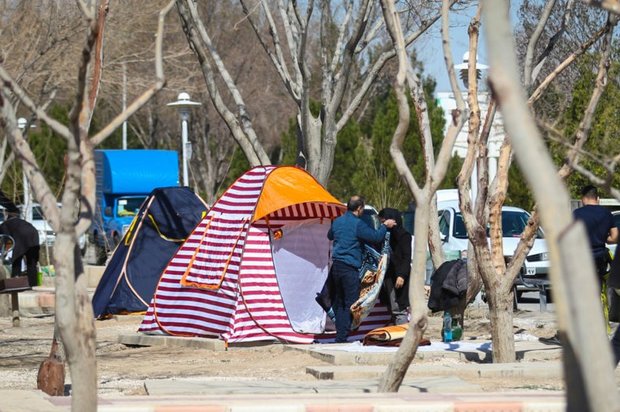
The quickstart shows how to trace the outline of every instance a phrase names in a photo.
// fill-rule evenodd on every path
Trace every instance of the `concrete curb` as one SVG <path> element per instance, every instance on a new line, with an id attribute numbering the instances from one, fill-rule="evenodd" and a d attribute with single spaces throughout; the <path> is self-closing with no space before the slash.
<path id="1" fill-rule="evenodd" d="M 119 343 L 131 346 L 174 346 L 186 348 L 196 348 L 207 349 L 215 351 L 226 351 L 226 345 L 224 341 L 217 339 L 183 337 L 156 335 L 147 335 L 136 333 L 137 334 L 119 335 L 118 341 Z"/>
<path id="2" fill-rule="evenodd" d="M 393 359 L 394 352 L 374 353 L 336 350 L 334 345 L 334 350 L 330 350 L 331 345 L 316 345 L 286 345 L 284 350 L 293 350 L 305 352 L 324 362 L 335 365 L 385 365 Z M 544 344 L 539 342 L 527 341 L 523 342 L 515 342 L 516 360 L 521 361 L 544 361 L 561 359 L 562 351 L 561 346 Z M 465 362 L 492 363 L 492 355 L 490 351 L 470 350 L 443 350 L 441 351 L 417 351 L 416 360 L 422 361 L 432 359 L 453 359 Z"/>
<path id="3" fill-rule="evenodd" d="M 422 376 L 455 376 L 468 379 L 487 378 L 511 378 L 527 380 L 532 379 L 562 379 L 562 367 L 560 362 L 533 363 L 481 364 L 461 364 L 457 367 L 453 365 L 446 365 L 415 363 L 411 365 L 406 376 L 410 378 Z M 344 366 L 328 365 L 326 366 L 308 366 L 305 371 L 321 380 L 369 379 L 378 378 L 387 370 L 385 366 L 376 365 L 354 366 Z"/>
<path id="4" fill-rule="evenodd" d="M 268 380 L 237 377 L 190 377 L 186 378 L 147 379 L 144 385 L 148 394 L 154 396 L 187 395 L 246 395 L 253 394 L 257 395 L 278 394 L 313 394 L 320 393 L 330 396 L 337 394 L 376 393 L 378 386 L 378 380 L 361 378 L 337 381 L 327 381 L 323 380 L 315 381 Z M 442 376 L 438 377 L 418 377 L 414 379 L 406 378 L 400 388 L 398 393 L 444 393 L 481 392 L 481 387 L 475 384 L 468 383 L 455 376 Z"/>
<path id="5" fill-rule="evenodd" d="M 98 412 L 261 412 L 464 412 L 493 412 L 498 411 L 557 412 L 565 410 L 566 405 L 563 392 L 549 392 L 523 391 L 507 393 L 378 393 L 336 394 L 328 396 L 320 393 L 316 394 L 237 395 L 184 396 L 146 396 L 99 398 Z M 70 397 L 47 397 L 35 391 L 0 391 L 0 410 L 20 412 L 70 412 Z"/>

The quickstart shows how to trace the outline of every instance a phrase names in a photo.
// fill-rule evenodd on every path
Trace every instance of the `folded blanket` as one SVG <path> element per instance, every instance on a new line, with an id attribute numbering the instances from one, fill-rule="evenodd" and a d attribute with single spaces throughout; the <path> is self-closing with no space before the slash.
<path id="1" fill-rule="evenodd" d="M 371 331 L 366 334 L 363 340 L 364 345 L 394 346 L 399 346 L 408 329 L 408 324 L 403 324 L 401 325 L 395 325 L 378 328 Z M 432 343 L 427 339 L 422 339 L 419 344 L 419 346 L 426 346 Z"/>

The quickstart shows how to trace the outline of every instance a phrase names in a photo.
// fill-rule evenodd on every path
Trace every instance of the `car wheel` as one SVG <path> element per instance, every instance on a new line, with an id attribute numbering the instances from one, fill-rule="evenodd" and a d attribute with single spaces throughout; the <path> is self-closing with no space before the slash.
<path id="1" fill-rule="evenodd" d="M 87 237 L 86 244 L 85 242 L 84 260 L 90 264 L 99 265 L 103 265 L 107 257 L 105 247 L 99 244 L 94 234 L 90 233 Z"/>
<path id="2" fill-rule="evenodd" d="M 121 239 L 118 233 L 114 233 L 112 236 L 112 251 L 117 247 L 121 240 Z"/>

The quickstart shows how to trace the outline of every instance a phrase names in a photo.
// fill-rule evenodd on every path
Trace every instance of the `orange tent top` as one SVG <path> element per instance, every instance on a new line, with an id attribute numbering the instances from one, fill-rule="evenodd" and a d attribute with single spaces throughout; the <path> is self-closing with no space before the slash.
<path id="1" fill-rule="evenodd" d="M 263 187 L 254 215 L 253 221 L 256 221 L 278 210 L 291 205 L 306 203 L 318 203 L 333 204 L 342 207 L 344 211 L 346 207 L 334 197 L 312 176 L 304 170 L 296 167 L 287 166 L 277 168 L 268 175 Z"/>

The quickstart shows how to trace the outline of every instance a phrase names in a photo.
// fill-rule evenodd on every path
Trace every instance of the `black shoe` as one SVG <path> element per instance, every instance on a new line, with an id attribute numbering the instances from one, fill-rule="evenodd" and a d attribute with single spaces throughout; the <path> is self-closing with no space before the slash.
<path id="1" fill-rule="evenodd" d="M 551 345 L 556 345 L 561 346 L 562 344 L 557 334 L 550 338 L 539 338 L 539 340 L 542 344 L 543 343 Z"/>

